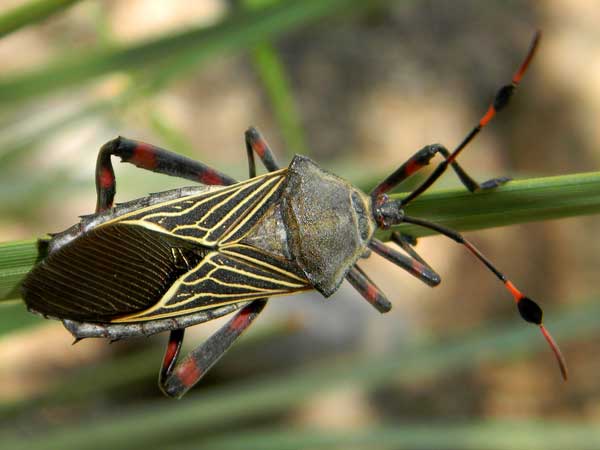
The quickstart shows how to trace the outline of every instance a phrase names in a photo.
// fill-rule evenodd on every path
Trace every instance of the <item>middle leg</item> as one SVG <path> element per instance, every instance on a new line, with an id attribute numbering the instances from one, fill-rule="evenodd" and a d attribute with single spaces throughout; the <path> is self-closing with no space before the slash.
<path id="1" fill-rule="evenodd" d="M 369 244 L 369 247 L 378 254 L 393 263 L 407 271 L 414 276 L 428 285 L 433 287 L 438 285 L 441 281 L 440 276 L 419 258 L 409 257 L 393 249 L 377 239 L 373 238 Z"/>
<path id="2" fill-rule="evenodd" d="M 276 171 L 280 168 L 276 160 L 272 151 L 265 140 L 255 127 L 250 127 L 245 133 L 245 141 L 248 159 L 249 169 L 249 174 L 250 178 L 256 177 L 256 170 L 254 156 L 254 152 L 258 155 L 266 169 L 270 172 Z"/>

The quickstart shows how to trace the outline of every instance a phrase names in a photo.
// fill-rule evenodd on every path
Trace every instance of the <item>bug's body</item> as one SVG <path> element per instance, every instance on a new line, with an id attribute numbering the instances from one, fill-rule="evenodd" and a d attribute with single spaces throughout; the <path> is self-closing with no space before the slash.
<path id="1" fill-rule="evenodd" d="M 87 217 L 77 226 L 54 236 L 49 245 L 51 255 L 33 270 L 23 287 L 24 296 L 30 309 L 41 314 L 76 321 L 96 323 L 129 323 L 171 318 L 265 297 L 270 297 L 315 288 L 327 296 L 335 292 L 354 263 L 367 249 L 367 245 L 376 227 L 371 211 L 370 198 L 343 180 L 322 170 L 308 158 L 297 156 L 287 168 L 228 186 L 187 188 L 163 193 L 117 206 L 111 210 Z"/>
<path id="2" fill-rule="evenodd" d="M 159 379 L 160 388 L 169 396 L 180 397 L 199 380 L 261 312 L 269 298 L 314 288 L 328 298 L 346 278 L 377 311 L 388 312 L 392 305 L 356 263 L 361 256 L 367 256 L 370 249 L 434 287 L 441 279 L 411 246 L 412 240 L 395 232 L 391 238 L 403 248 L 403 254 L 372 237 L 376 229 L 407 222 L 434 229 L 466 247 L 496 275 L 514 297 L 523 319 L 538 324 L 557 356 L 566 377 L 564 366 L 557 348 L 541 323 L 541 309 L 525 296 L 470 243 L 454 231 L 405 215 L 403 207 L 433 184 L 450 165 L 470 191 L 493 188 L 509 180 L 503 177 L 478 184 L 456 163 L 456 157 L 507 102 L 530 62 L 539 38 L 537 34 L 529 53 L 509 85 L 502 87 L 484 117 L 453 152 L 438 144 L 425 146 L 366 195 L 346 181 L 323 170 L 306 157 L 296 156 L 287 168 L 280 169 L 265 141 L 253 127 L 245 133 L 251 179 L 239 182 L 213 168 L 151 145 L 118 137 L 101 148 L 96 169 L 97 204 L 96 214 L 84 217 L 80 223 L 54 236 L 48 243 L 49 255 L 24 279 L 22 293 L 29 310 L 61 320 L 77 339 L 92 337 L 122 338 L 171 331 Z M 111 155 L 148 170 L 200 182 L 204 185 L 167 191 L 113 207 L 116 185 Z M 177 364 L 185 328 L 238 310 L 234 317 L 202 345 Z M 385 193 L 425 166 L 438 153 L 445 158 L 423 183 L 402 200 L 390 200 Z M 269 173 L 256 177 L 254 153 L 258 154 Z"/>

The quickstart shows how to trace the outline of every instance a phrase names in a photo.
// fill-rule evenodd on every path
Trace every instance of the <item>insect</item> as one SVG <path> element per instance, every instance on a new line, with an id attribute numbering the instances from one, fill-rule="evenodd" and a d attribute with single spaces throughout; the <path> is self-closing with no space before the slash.
<path id="1" fill-rule="evenodd" d="M 428 189 L 450 165 L 469 191 L 492 189 L 509 180 L 505 176 L 479 184 L 466 173 L 456 161 L 459 154 L 508 102 L 526 70 L 541 38 L 537 32 L 528 53 L 508 85 L 500 88 L 492 104 L 477 124 L 452 152 L 438 144 L 425 146 L 367 194 L 322 169 L 306 157 L 296 155 L 287 168 L 280 168 L 264 138 L 252 127 L 245 133 L 250 179 L 239 182 L 213 168 L 155 146 L 120 137 L 105 144 L 99 152 L 96 171 L 97 204 L 95 214 L 84 217 L 79 223 L 49 239 L 48 256 L 29 273 L 22 286 L 22 295 L 30 311 L 61 320 L 75 338 L 102 337 L 114 340 L 169 331 L 170 336 L 159 376 L 159 386 L 166 395 L 180 398 L 204 375 L 263 310 L 269 298 L 314 289 L 329 298 L 346 278 L 378 312 L 389 312 L 392 304 L 356 263 L 372 250 L 431 286 L 439 285 L 440 277 L 417 253 L 410 238 L 394 231 L 392 238 L 404 252 L 392 249 L 374 237 L 374 231 L 404 222 L 432 229 L 464 246 L 502 282 L 515 301 L 522 318 L 539 326 L 556 357 L 565 380 L 568 373 L 561 353 L 542 323 L 542 309 L 525 295 L 470 242 L 453 230 L 404 214 L 404 207 Z M 145 169 L 202 183 L 195 186 L 166 191 L 114 206 L 115 182 L 111 156 Z M 233 318 L 206 341 L 177 363 L 186 328 L 234 312 Z M 429 176 L 402 200 L 392 200 L 385 194 L 426 165 L 438 153 L 443 159 Z M 268 172 L 257 177 L 254 156 L 258 155 Z"/>

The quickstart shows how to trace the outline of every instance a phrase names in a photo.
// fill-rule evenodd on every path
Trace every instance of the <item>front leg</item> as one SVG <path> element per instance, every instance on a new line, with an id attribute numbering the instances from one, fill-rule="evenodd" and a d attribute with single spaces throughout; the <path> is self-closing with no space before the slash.
<path id="1" fill-rule="evenodd" d="M 448 160 L 450 153 L 445 147 L 439 144 L 432 144 L 424 147 L 417 152 L 395 171 L 381 182 L 372 190 L 370 195 L 376 202 L 382 195 L 391 190 L 418 171 L 429 164 L 431 159 L 438 153 Z M 455 172 L 463 185 L 471 192 L 494 188 L 511 180 L 509 177 L 499 177 L 484 182 L 480 184 L 476 181 L 454 160 L 449 163 Z"/>
<path id="2" fill-rule="evenodd" d="M 426 146 L 396 171 L 377 186 L 371 193 L 374 202 L 380 203 L 384 194 L 413 173 L 426 165 L 436 152 L 441 153 L 445 158 L 429 176 L 400 202 L 400 205 L 405 206 L 424 192 L 444 173 L 450 164 L 463 183 L 471 192 L 483 189 L 495 188 L 510 179 L 506 177 L 497 178 L 479 184 L 468 175 L 456 162 L 457 157 L 466 147 L 496 115 L 500 111 L 506 107 L 527 69 L 537 48 L 541 35 L 539 30 L 534 36 L 529 50 L 525 58 L 513 76 L 511 83 L 503 86 L 497 92 L 495 98 L 479 121 L 451 153 L 444 147 L 437 144 Z"/>

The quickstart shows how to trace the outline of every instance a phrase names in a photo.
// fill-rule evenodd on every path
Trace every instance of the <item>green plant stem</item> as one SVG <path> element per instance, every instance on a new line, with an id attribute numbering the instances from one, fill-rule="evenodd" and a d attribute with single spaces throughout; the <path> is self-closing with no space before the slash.
<path id="1" fill-rule="evenodd" d="M 0 16 L 0 38 L 25 26 L 31 25 L 63 11 L 65 9 L 80 1 L 81 0 L 35 0 L 16 7 Z"/>
<path id="2" fill-rule="evenodd" d="M 441 190 L 436 190 L 426 193 L 410 204 L 406 211 L 408 215 L 430 220 L 460 231 L 480 229 L 529 222 L 593 214 L 600 212 L 600 172 L 588 173 L 514 181 L 493 191 L 472 194 L 461 188 Z M 19 283 L 35 262 L 45 256 L 38 253 L 36 240 L 0 243 L 0 301 L 16 298 Z M 430 230 L 420 228 L 410 225 L 401 225 L 394 228 L 418 237 L 433 234 Z M 379 233 L 381 238 L 387 239 L 389 231 Z M 402 198 L 404 194 L 395 194 L 392 198 Z"/>
<path id="3" fill-rule="evenodd" d="M 24 276 L 43 255 L 40 255 L 36 240 L 9 242 L 0 244 L 0 300 L 8 300 L 20 297 L 19 290 L 20 283 Z"/>
<path id="4" fill-rule="evenodd" d="M 261 43 L 252 49 L 251 53 L 253 64 L 261 80 L 266 93 L 270 101 L 276 119 L 285 141 L 288 154 L 302 154 L 307 155 L 308 151 L 296 106 L 284 67 L 274 47 L 268 43 Z"/>
<path id="5" fill-rule="evenodd" d="M 585 215 L 600 213 L 600 172 L 585 173 L 512 181 L 497 189 L 473 194 L 462 188 L 429 191 L 407 206 L 405 211 L 407 215 L 429 220 L 459 231 L 466 231 Z M 393 228 L 417 237 L 436 234 L 434 231 L 408 224 L 404 224 Z M 392 194 L 393 199 L 403 198 L 406 194 Z M 390 233 L 381 233 L 384 237 Z"/>

